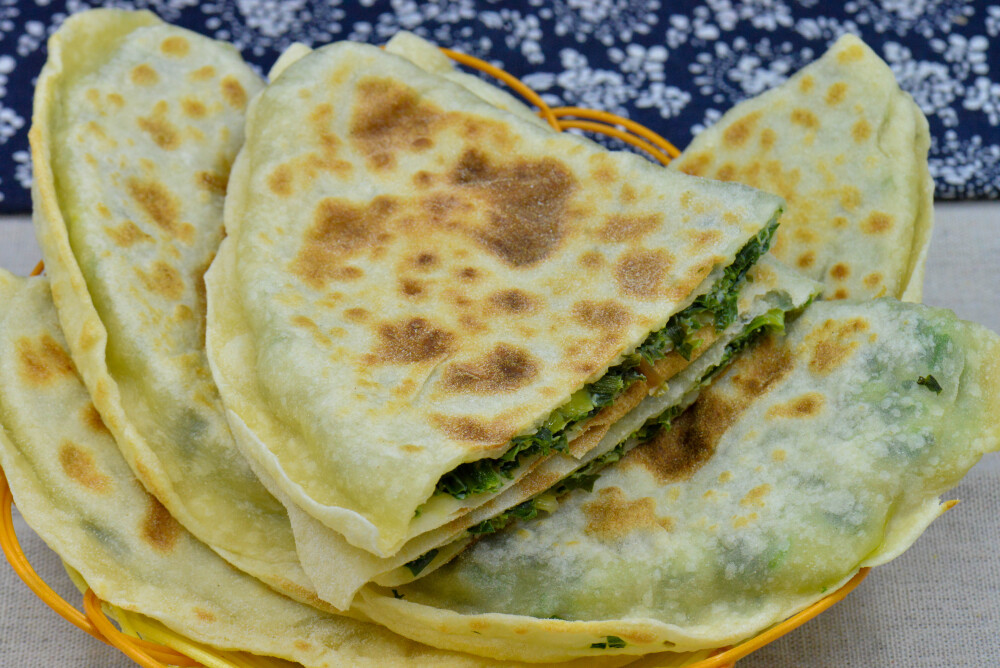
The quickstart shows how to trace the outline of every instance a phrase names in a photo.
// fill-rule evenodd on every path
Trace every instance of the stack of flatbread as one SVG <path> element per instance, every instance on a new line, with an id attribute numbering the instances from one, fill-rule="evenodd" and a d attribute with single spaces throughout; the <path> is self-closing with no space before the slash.
<path id="1" fill-rule="evenodd" d="M 230 46 L 163 23 L 150 13 L 97 10 L 71 17 L 53 38 L 36 93 L 33 122 L 34 218 L 48 277 L 0 276 L 0 461 L 24 517 L 98 596 L 205 645 L 316 665 L 490 665 L 497 661 L 624 665 L 649 654 L 652 665 L 680 665 L 759 632 L 820 599 L 859 571 L 900 555 L 943 509 L 939 499 L 986 452 L 1000 448 L 1000 337 L 944 311 L 901 301 L 919 299 L 932 221 L 927 122 L 874 53 L 850 36 L 783 86 L 733 109 L 668 168 L 551 129 L 510 95 L 459 71 L 432 45 L 404 32 L 382 49 L 352 42 L 288 50 L 263 83 Z"/>

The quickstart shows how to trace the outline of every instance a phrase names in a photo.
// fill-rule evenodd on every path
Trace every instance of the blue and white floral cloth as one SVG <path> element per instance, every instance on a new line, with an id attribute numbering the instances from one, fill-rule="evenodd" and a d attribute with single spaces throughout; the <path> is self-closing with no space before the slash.
<path id="1" fill-rule="evenodd" d="M 0 214 L 29 211 L 31 171 L 27 143 L 33 85 L 45 58 L 45 40 L 69 14 L 97 5 L 152 9 L 165 20 L 234 43 L 263 72 L 293 40 L 313 45 L 344 39 L 383 43 L 399 30 L 409 30 L 438 43 L 491 61 L 521 78 L 551 104 L 584 106 L 624 115 L 655 129 L 681 147 L 736 103 L 776 85 L 822 53 L 841 33 L 856 32 L 888 62 L 903 88 L 911 93 L 931 123 L 930 166 L 940 199 L 1000 198 L 1000 5 L 980 0 L 851 0 L 843 3 L 812 0 L 443 0 L 421 3 L 411 0 L 147 0 L 101 2 L 82 0 L 0 0 L 0 210 Z"/>

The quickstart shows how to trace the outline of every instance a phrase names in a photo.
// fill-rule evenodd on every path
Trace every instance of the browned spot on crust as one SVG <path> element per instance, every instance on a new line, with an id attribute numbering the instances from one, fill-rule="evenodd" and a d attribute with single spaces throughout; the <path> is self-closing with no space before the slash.
<path id="1" fill-rule="evenodd" d="M 852 211 L 861 205 L 861 193 L 858 188 L 851 186 L 846 186 L 841 190 L 840 197 L 840 202 L 841 206 L 849 211 Z"/>
<path id="2" fill-rule="evenodd" d="M 306 641 L 300 640 L 296 640 L 294 643 L 295 647 L 301 651 L 307 652 L 312 650 L 312 645 Z"/>
<path id="3" fill-rule="evenodd" d="M 871 127 L 867 120 L 863 119 L 859 119 L 852 127 L 851 132 L 852 137 L 855 142 L 860 143 L 869 138 L 871 134 Z"/>
<path id="4" fill-rule="evenodd" d="M 613 243 L 627 242 L 640 239 L 657 228 L 662 223 L 663 217 L 661 213 L 641 215 L 625 215 L 615 214 L 607 217 L 604 225 L 600 231 L 600 237 L 603 241 Z"/>
<path id="5" fill-rule="evenodd" d="M 378 330 L 379 342 L 377 353 L 379 361 L 401 364 L 419 363 L 443 357 L 451 350 L 454 340 L 454 334 L 435 327 L 425 319 L 417 317 L 391 324 L 387 323 L 380 325 Z"/>
<path id="6" fill-rule="evenodd" d="M 837 59 L 840 64 L 845 64 L 859 60 L 864 56 L 864 50 L 860 45 L 854 44 L 837 53 Z"/>
<path id="7" fill-rule="evenodd" d="M 173 300 L 179 300 L 184 294 L 184 284 L 181 276 L 177 269 L 162 260 L 158 260 L 153 265 L 150 271 L 146 272 L 140 269 L 136 270 L 147 290 Z"/>
<path id="8" fill-rule="evenodd" d="M 237 109 L 241 109 L 246 105 L 247 99 L 247 94 L 240 82 L 233 75 L 228 75 L 220 81 L 221 91 L 224 98 L 230 106 Z"/>
<path id="9" fill-rule="evenodd" d="M 604 257 L 599 251 L 587 251 L 580 255 L 578 260 L 581 265 L 586 268 L 591 270 L 595 270 L 601 267 L 604 263 Z"/>
<path id="10" fill-rule="evenodd" d="M 648 471 L 661 483 L 667 483 L 685 480 L 706 463 L 714 452 L 718 441 L 738 413 L 733 405 L 707 393 L 689 409 L 673 420 L 670 429 L 661 429 L 648 441 L 628 452 L 623 459 L 624 466 L 640 466 Z"/>
<path id="11" fill-rule="evenodd" d="M 809 268 L 813 266 L 815 262 L 815 251 L 806 251 L 800 255 L 796 262 L 799 267 L 805 269 Z"/>
<path id="12" fill-rule="evenodd" d="M 228 176 L 214 172 L 208 171 L 201 171 L 196 174 L 196 182 L 197 186 L 214 194 L 222 196 L 226 195 L 228 180 Z"/>
<path id="13" fill-rule="evenodd" d="M 351 308 L 344 311 L 344 317 L 353 322 L 364 322 L 370 315 L 366 309 L 358 307 Z"/>
<path id="14" fill-rule="evenodd" d="M 825 98 L 826 103 L 829 105 L 835 105 L 841 102 L 846 97 L 847 89 L 847 84 L 844 82 L 834 82 L 828 89 Z"/>
<path id="15" fill-rule="evenodd" d="M 830 275 L 837 280 L 844 280 L 850 275 L 850 268 L 844 263 L 837 263 L 830 269 Z"/>
<path id="16" fill-rule="evenodd" d="M 630 184 L 626 183 L 621 186 L 620 197 L 622 202 L 627 204 L 636 201 L 638 195 L 635 189 Z"/>
<path id="17" fill-rule="evenodd" d="M 842 299 L 846 299 L 850 296 L 847 290 L 843 288 L 838 288 L 834 293 L 832 299 L 838 300 Z"/>
<path id="18" fill-rule="evenodd" d="M 680 168 L 683 173 L 695 176 L 704 176 L 707 170 L 708 165 L 713 161 L 713 157 L 710 152 L 704 151 L 695 154 L 686 159 Z"/>
<path id="19" fill-rule="evenodd" d="M 136 66 L 131 70 L 130 79 L 134 84 L 142 86 L 149 86 L 158 82 L 159 78 L 158 74 L 152 67 L 147 64 L 141 64 Z"/>
<path id="20" fill-rule="evenodd" d="M 61 444 L 58 455 L 63 472 L 70 478 L 90 490 L 100 493 L 108 491 L 112 482 L 108 476 L 99 471 L 91 454 L 70 441 L 66 440 Z"/>
<path id="21" fill-rule="evenodd" d="M 275 168 L 273 172 L 268 177 L 267 181 L 269 189 L 275 194 L 285 198 L 292 193 L 292 186 L 293 174 L 291 169 L 288 165 L 282 164 Z"/>
<path id="22" fill-rule="evenodd" d="M 438 124 L 445 116 L 437 107 L 421 100 L 416 91 L 392 79 L 368 77 L 358 83 L 357 103 L 352 113 L 349 129 L 351 139 L 361 152 L 368 156 L 369 164 L 376 169 L 388 168 L 395 165 L 395 154 L 400 151 L 424 151 L 433 144 L 432 136 Z"/>
<path id="23" fill-rule="evenodd" d="M 736 179 L 736 168 L 734 164 L 726 162 L 717 170 L 715 179 L 723 181 L 732 181 Z"/>
<path id="24" fill-rule="evenodd" d="M 151 241 L 152 237 L 145 233 L 133 222 L 128 220 L 116 227 L 104 227 L 105 231 L 111 238 L 116 245 L 123 248 L 127 248 L 139 242 Z"/>
<path id="25" fill-rule="evenodd" d="M 478 270 L 473 267 L 465 267 L 458 272 L 458 276 L 462 279 L 467 280 L 474 280 L 478 278 L 479 274 Z"/>
<path id="26" fill-rule="evenodd" d="M 766 128 L 761 132 L 760 141 L 761 147 L 765 149 L 769 149 L 776 143 L 777 136 L 774 130 L 770 128 Z"/>
<path id="27" fill-rule="evenodd" d="M 577 301 L 573 306 L 573 316 L 576 321 L 588 327 L 601 330 L 618 331 L 622 330 L 631 320 L 629 312 L 625 307 L 612 300 L 597 302 L 589 300 Z"/>
<path id="28" fill-rule="evenodd" d="M 213 78 L 216 74 L 215 68 L 210 65 L 206 65 L 193 71 L 188 75 L 191 80 L 198 81 L 204 81 Z"/>
<path id="29" fill-rule="evenodd" d="M 786 376 L 793 367 L 794 359 L 788 349 L 775 343 L 775 339 L 767 337 L 754 349 L 753 354 L 740 356 L 732 366 L 732 383 L 740 390 L 743 400 L 748 401 L 762 395 L 774 384 Z"/>
<path id="30" fill-rule="evenodd" d="M 882 279 L 881 273 L 874 272 L 867 275 L 864 279 L 864 283 L 867 288 L 874 289 L 881 283 Z"/>
<path id="31" fill-rule="evenodd" d="M 422 284 L 418 281 L 410 279 L 402 279 L 399 283 L 399 290 L 402 295 L 409 297 L 415 297 L 421 295 L 424 291 Z"/>
<path id="32" fill-rule="evenodd" d="M 742 118 L 735 121 L 728 126 L 723 133 L 723 141 L 724 145 L 733 148 L 742 146 L 750 136 L 761 114 L 759 111 L 748 114 Z"/>
<path id="33" fill-rule="evenodd" d="M 45 385 L 63 376 L 71 375 L 76 371 L 72 360 L 64 348 L 48 334 L 44 334 L 36 340 L 25 337 L 20 338 L 16 344 L 18 359 L 18 371 L 23 380 L 33 385 Z"/>
<path id="34" fill-rule="evenodd" d="M 171 36 L 163 40 L 160 46 L 162 52 L 170 56 L 179 57 L 184 57 L 189 53 L 190 45 L 187 39 L 182 36 Z"/>
<path id="35" fill-rule="evenodd" d="M 427 188 L 434 184 L 434 175 L 426 171 L 422 170 L 414 174 L 413 181 L 414 185 L 421 188 Z"/>
<path id="36" fill-rule="evenodd" d="M 173 150 L 180 146 L 181 140 L 179 131 L 166 117 L 168 106 L 166 102 L 160 101 L 154 107 L 150 116 L 137 118 L 137 123 L 142 130 L 149 134 L 153 141 L 161 148 L 165 150 Z"/>
<path id="37" fill-rule="evenodd" d="M 194 607 L 193 611 L 196 617 L 200 620 L 207 623 L 212 623 L 216 621 L 216 616 L 212 613 L 199 607 Z"/>
<path id="38" fill-rule="evenodd" d="M 111 435 L 100 414 L 97 410 L 93 403 L 89 402 L 81 411 L 81 418 L 85 425 L 93 432 L 107 435 Z"/>
<path id="39" fill-rule="evenodd" d="M 148 496 L 149 505 L 142 526 L 142 537 L 151 547 L 160 552 L 167 553 L 173 549 L 182 529 L 177 522 L 155 497 Z"/>
<path id="40" fill-rule="evenodd" d="M 292 271 L 313 288 L 320 289 L 331 279 L 342 275 L 344 258 L 364 248 L 370 248 L 376 245 L 378 237 L 386 225 L 387 219 L 396 208 L 395 201 L 387 197 L 377 197 L 364 206 L 335 198 L 326 198 L 320 201 L 314 216 L 314 223 L 306 234 L 304 243 L 293 262 Z"/>
<path id="41" fill-rule="evenodd" d="M 130 178 L 127 182 L 127 188 L 130 195 L 156 226 L 173 236 L 189 242 L 193 236 L 193 228 L 189 225 L 182 225 L 178 219 L 179 213 L 179 203 L 175 195 L 158 181 Z"/>
<path id="42" fill-rule="evenodd" d="M 453 439 L 478 443 L 486 445 L 497 445 L 505 443 L 516 433 L 511 421 L 501 417 L 489 421 L 473 417 L 463 416 L 446 416 L 437 414 L 430 417 L 433 425 Z"/>
<path id="43" fill-rule="evenodd" d="M 530 266 L 548 257 L 557 247 L 563 236 L 567 202 L 576 185 L 574 177 L 564 165 L 554 158 L 527 160 L 499 166 L 491 165 L 483 154 L 473 149 L 465 152 L 459 160 L 451 176 L 451 182 L 460 188 L 470 190 L 488 203 L 488 221 L 486 226 L 473 232 L 475 239 L 505 263 L 514 267 Z"/>
<path id="44" fill-rule="evenodd" d="M 814 130 L 819 127 L 819 122 L 817 117 L 811 111 L 801 108 L 797 108 L 792 111 L 790 116 L 792 123 Z"/>
<path id="45" fill-rule="evenodd" d="M 807 74 L 802 77 L 799 82 L 799 87 L 802 93 L 808 93 L 812 89 L 814 85 L 814 80 L 812 76 Z"/>
<path id="46" fill-rule="evenodd" d="M 751 489 L 740 501 L 740 505 L 746 507 L 762 507 L 765 505 L 763 499 L 771 492 L 771 486 L 765 483 Z"/>
<path id="47" fill-rule="evenodd" d="M 789 401 L 772 406 L 767 412 L 767 417 L 804 418 L 814 416 L 820 412 L 825 402 L 823 395 L 814 392 L 810 392 Z"/>
<path id="48" fill-rule="evenodd" d="M 441 385 L 444 390 L 450 392 L 488 395 L 492 394 L 513 392 L 528 384 L 538 375 L 540 364 L 528 351 L 506 343 L 501 343 L 488 353 L 480 358 L 469 362 L 451 364 L 444 370 Z"/>
<path id="49" fill-rule="evenodd" d="M 498 310 L 506 313 L 517 314 L 524 313 L 532 310 L 535 306 L 535 301 L 530 295 L 522 290 L 516 289 L 507 289 L 495 292 L 489 298 L 489 303 Z"/>
<path id="50" fill-rule="evenodd" d="M 608 487 L 600 490 L 595 500 L 584 505 L 583 509 L 588 521 L 584 532 L 602 541 L 612 542 L 620 540 L 636 531 L 651 530 L 671 530 L 673 523 L 670 518 L 661 518 L 656 515 L 656 503 L 652 498 L 646 497 L 629 501 L 621 489 L 616 487 Z"/>
<path id="51" fill-rule="evenodd" d="M 858 341 L 851 339 L 861 332 L 866 331 L 869 327 L 868 322 L 860 317 L 844 321 L 827 320 L 819 327 L 811 331 L 805 338 L 805 343 L 812 351 L 809 367 L 812 372 L 823 375 L 827 374 L 846 360 L 858 345 Z"/>
<path id="52" fill-rule="evenodd" d="M 871 213 L 861 224 L 862 231 L 868 234 L 881 234 L 891 229 L 893 222 L 893 217 L 887 213 L 875 211 Z"/>
<path id="53" fill-rule="evenodd" d="M 116 93 L 111 93 L 107 96 L 109 102 L 113 105 L 120 108 L 124 106 L 124 98 L 120 94 Z"/>
<path id="54" fill-rule="evenodd" d="M 184 114 L 192 118 L 203 118 L 207 113 L 207 107 L 200 101 L 190 97 L 184 97 L 181 101 L 181 108 Z"/>
<path id="55" fill-rule="evenodd" d="M 617 263 L 615 269 L 615 276 L 620 289 L 627 295 L 646 299 L 658 296 L 665 276 L 671 265 L 671 258 L 663 249 L 651 250 L 643 249 L 627 252 Z"/>
<path id="56" fill-rule="evenodd" d="M 434 267 L 438 263 L 438 259 L 436 255 L 430 252 L 422 252 L 414 258 L 414 263 L 418 268 L 427 269 Z"/>

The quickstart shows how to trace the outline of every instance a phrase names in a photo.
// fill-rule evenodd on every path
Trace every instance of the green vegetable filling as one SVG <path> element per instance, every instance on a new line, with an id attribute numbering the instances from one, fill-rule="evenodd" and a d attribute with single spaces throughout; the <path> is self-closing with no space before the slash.
<path id="1" fill-rule="evenodd" d="M 928 374 L 927 376 L 921 376 L 916 380 L 917 384 L 923 386 L 930 391 L 939 394 L 942 392 L 943 388 L 933 375 Z"/>
<path id="2" fill-rule="evenodd" d="M 676 349 L 687 360 L 701 342 L 695 337 L 698 330 L 710 324 L 719 332 L 732 324 L 738 315 L 737 302 L 745 274 L 769 248 L 778 225 L 776 217 L 738 252 L 734 261 L 706 294 L 701 295 L 690 305 L 670 318 L 664 328 L 652 333 L 630 354 L 598 380 L 575 392 L 567 403 L 551 413 L 546 421 L 534 434 L 518 436 L 511 440 L 511 446 L 501 457 L 464 463 L 442 476 L 437 483 L 435 494 L 448 494 L 457 499 L 464 499 L 471 495 L 496 492 L 509 480 L 513 479 L 515 470 L 530 457 L 565 451 L 568 446 L 566 430 L 611 404 L 636 381 L 645 378 L 638 368 L 642 360 L 654 363 Z"/>
<path id="3" fill-rule="evenodd" d="M 590 647 L 594 649 L 623 648 L 626 647 L 627 642 L 617 636 L 609 635 L 604 642 L 592 643 Z"/>
<path id="4" fill-rule="evenodd" d="M 421 572 L 432 562 L 439 552 L 436 548 L 405 564 L 405 567 L 409 569 L 413 576 L 417 576 Z"/>

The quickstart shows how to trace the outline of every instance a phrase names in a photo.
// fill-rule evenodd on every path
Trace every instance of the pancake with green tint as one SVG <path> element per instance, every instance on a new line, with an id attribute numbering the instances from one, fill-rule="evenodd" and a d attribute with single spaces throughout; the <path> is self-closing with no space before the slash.
<path id="1" fill-rule="evenodd" d="M 288 659 L 313 667 L 370 666 L 500 666 L 500 662 L 426 647 L 393 634 L 381 626 L 327 613 L 278 594 L 254 578 L 234 568 L 180 526 L 154 497 L 138 482 L 100 418 L 75 370 L 61 333 L 46 279 L 20 279 L 0 270 L 0 460 L 20 513 L 34 530 L 105 601 L 156 620 L 185 637 L 214 647 Z M 571 663 L 567 666 L 611 666 L 626 663 L 620 659 L 614 662 Z M 255 658 L 253 665 L 288 666 L 284 661 Z"/>
<path id="2" fill-rule="evenodd" d="M 669 426 L 651 423 L 633 437 L 643 441 L 599 477 L 590 493 L 575 491 L 551 514 L 486 537 L 439 570 L 394 592 L 366 588 L 357 607 L 398 633 L 442 647 L 461 648 L 500 658 L 530 657 L 535 662 L 601 654 L 642 653 L 665 647 L 680 650 L 733 644 L 797 612 L 841 586 L 862 567 L 880 565 L 901 554 L 945 508 L 938 496 L 955 485 L 983 454 L 1000 449 L 1000 337 L 975 324 L 959 321 L 952 313 L 886 298 L 868 302 L 816 301 L 788 326 L 786 336 L 772 335 L 736 360 L 685 413 L 671 418 Z"/>
<path id="3" fill-rule="evenodd" d="M 97 10 L 72 16 L 51 39 L 47 63 L 38 82 L 31 138 L 35 176 L 34 199 L 36 229 L 73 360 L 89 388 L 99 415 L 117 439 L 125 457 L 145 486 L 181 523 L 234 565 L 303 600 L 318 602 L 297 560 L 289 520 L 282 506 L 258 483 L 233 441 L 204 353 L 205 303 L 203 275 L 222 238 L 222 205 L 231 163 L 241 145 L 245 104 L 262 84 L 231 46 L 162 23 L 152 13 Z"/>
<path id="4" fill-rule="evenodd" d="M 301 562 L 321 598 L 344 610 L 361 586 L 371 581 L 392 588 L 429 574 L 448 561 L 473 541 L 519 519 L 530 519 L 541 513 L 551 512 L 566 491 L 591 487 L 604 466 L 621 458 L 626 450 L 628 435 L 650 418 L 673 406 L 675 410 L 692 402 L 700 387 L 752 340 L 767 330 L 782 328 L 786 312 L 798 310 L 818 294 L 821 286 L 765 256 L 750 270 L 738 300 L 738 318 L 684 367 L 660 385 L 647 390 L 644 384 L 630 403 L 620 402 L 626 414 L 607 408 L 588 430 L 596 443 L 581 460 L 567 454 L 556 454 L 490 501 L 444 526 L 411 539 L 394 557 L 382 558 L 355 547 L 292 504 L 287 504 Z M 631 410 L 652 392 L 657 401 L 642 404 L 641 409 Z M 284 494 L 265 477 L 261 477 L 282 501 Z"/>
<path id="5" fill-rule="evenodd" d="M 316 51 L 291 64 L 250 106 L 246 143 L 234 168 L 226 203 L 227 238 L 207 279 L 209 298 L 208 354 L 242 452 L 301 509 L 363 550 L 391 557 L 412 537 L 433 530 L 486 503 L 555 452 L 567 450 L 588 419 L 639 382 L 642 359 L 651 365 L 676 350 L 691 355 L 694 323 L 724 328 L 733 321 L 739 282 L 770 242 L 781 200 L 750 189 L 672 174 L 632 154 L 610 153 L 576 137 L 560 135 L 497 108 L 462 87 L 377 48 L 342 42 Z M 669 320 L 692 306 L 699 317 Z"/>
<path id="6" fill-rule="evenodd" d="M 845 35 L 822 57 L 793 76 L 785 84 L 735 106 L 709 129 L 700 133 L 669 168 L 691 174 L 750 185 L 781 195 L 788 204 L 773 251 L 777 258 L 827 285 L 826 299 L 892 296 L 913 302 L 921 299 L 925 261 L 933 223 L 933 184 L 926 161 L 930 139 L 927 121 L 911 97 L 900 89 L 889 67 L 855 35 Z"/>

